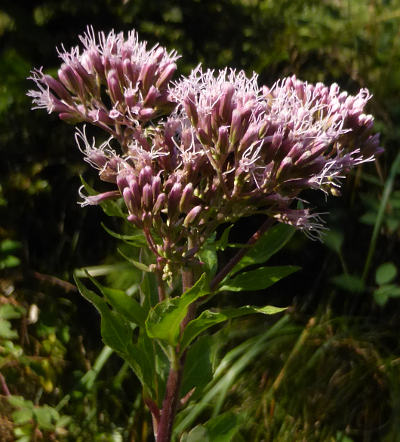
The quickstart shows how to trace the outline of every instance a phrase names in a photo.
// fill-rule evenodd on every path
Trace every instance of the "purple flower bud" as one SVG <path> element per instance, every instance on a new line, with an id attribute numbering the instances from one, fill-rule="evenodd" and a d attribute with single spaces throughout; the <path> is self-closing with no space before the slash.
<path id="1" fill-rule="evenodd" d="M 81 207 L 88 205 L 97 205 L 104 201 L 111 199 L 115 199 L 120 197 L 120 192 L 118 191 L 109 191 L 107 192 L 101 193 L 96 195 L 86 196 L 84 196 L 81 191 L 80 194 L 84 199 L 84 201 L 80 203 Z"/>
<path id="2" fill-rule="evenodd" d="M 145 121 L 152 119 L 156 114 L 157 112 L 152 108 L 144 108 L 140 110 L 139 113 L 140 120 Z"/>
<path id="3" fill-rule="evenodd" d="M 92 109 L 88 111 L 88 116 L 90 120 L 91 121 L 95 123 L 100 122 L 106 125 L 113 125 L 116 123 L 115 122 L 104 109 Z"/>
<path id="4" fill-rule="evenodd" d="M 143 190 L 144 185 L 147 184 L 151 184 L 153 179 L 153 175 L 152 168 L 149 166 L 144 166 L 146 167 L 142 168 L 139 174 L 139 185 Z"/>
<path id="5" fill-rule="evenodd" d="M 171 190 L 168 195 L 168 213 L 170 217 L 177 216 L 179 203 L 182 196 L 182 185 L 178 182 L 173 185 Z"/>
<path id="6" fill-rule="evenodd" d="M 111 97 L 114 102 L 117 102 L 122 103 L 124 99 L 118 77 L 117 73 L 118 72 L 114 70 L 110 70 L 107 76 L 107 81 L 108 87 Z"/>
<path id="7" fill-rule="evenodd" d="M 234 109 L 232 113 L 232 118 L 231 122 L 230 135 L 229 139 L 230 143 L 234 144 L 240 139 L 243 132 L 242 125 L 242 115 L 239 109 Z"/>
<path id="8" fill-rule="evenodd" d="M 293 162 L 291 158 L 289 157 L 285 157 L 281 162 L 278 169 L 276 174 L 276 178 L 279 179 L 283 173 L 284 172 L 285 172 L 292 166 Z"/>
<path id="9" fill-rule="evenodd" d="M 139 79 L 142 85 L 142 89 L 143 93 L 147 93 L 150 87 L 154 82 L 155 78 L 155 73 L 157 69 L 157 64 L 148 62 L 144 64 L 140 72 Z"/>
<path id="10" fill-rule="evenodd" d="M 143 223 L 142 222 L 137 215 L 133 214 L 130 214 L 127 218 L 128 221 L 134 224 L 139 228 L 141 228 L 143 227 Z"/>
<path id="11" fill-rule="evenodd" d="M 179 210 L 184 213 L 188 212 L 189 209 L 191 205 L 193 197 L 193 185 L 192 183 L 188 183 L 184 188 L 182 194 L 179 205 Z"/>
<path id="12" fill-rule="evenodd" d="M 153 107 L 156 101 L 160 94 L 159 93 L 158 89 L 154 86 L 152 85 L 149 90 L 143 102 L 143 107 L 146 108 L 146 107 L 149 108 Z"/>
<path id="13" fill-rule="evenodd" d="M 168 84 L 172 78 L 178 66 L 174 63 L 169 63 L 163 70 L 156 83 L 156 86 L 160 91 L 164 89 L 168 86 Z"/>
<path id="14" fill-rule="evenodd" d="M 138 208 L 135 201 L 134 203 L 134 200 L 133 195 L 131 189 L 128 187 L 127 187 L 123 189 L 123 197 L 126 205 L 130 213 L 131 212 L 136 212 Z"/>
<path id="15" fill-rule="evenodd" d="M 186 96 L 183 102 L 185 110 L 191 122 L 194 127 L 197 127 L 198 123 L 198 115 L 197 110 L 195 105 L 194 96 L 193 94 L 188 94 L 187 98 Z"/>
<path id="16" fill-rule="evenodd" d="M 142 191 L 142 206 L 147 210 L 151 210 L 153 203 L 153 199 L 152 186 L 149 184 L 145 184 Z"/>
<path id="17" fill-rule="evenodd" d="M 212 140 L 210 136 L 201 128 L 198 128 L 197 132 L 199 140 L 200 140 L 202 144 L 208 146 L 212 145 Z"/>
<path id="18" fill-rule="evenodd" d="M 160 47 L 157 47 L 153 54 L 153 57 L 156 63 L 160 63 L 160 62 L 164 56 L 165 52 L 166 52 L 164 48 L 159 46 Z"/>
<path id="19" fill-rule="evenodd" d="M 109 158 L 105 155 L 103 151 L 99 149 L 91 149 L 87 151 L 86 157 L 86 161 L 93 165 L 99 169 L 100 169 L 104 168 L 109 160 Z"/>
<path id="20" fill-rule="evenodd" d="M 132 109 L 136 106 L 137 102 L 137 94 L 134 90 L 130 89 L 128 89 L 124 91 L 124 94 L 125 102 L 130 110 L 132 111 Z"/>
<path id="21" fill-rule="evenodd" d="M 258 139 L 258 135 L 259 131 L 258 125 L 251 125 L 241 139 L 239 147 L 239 150 L 243 151 L 249 147 L 252 143 Z"/>
<path id="22" fill-rule="evenodd" d="M 218 138 L 216 146 L 218 152 L 222 154 L 224 154 L 228 152 L 229 146 L 229 138 L 228 127 L 226 126 L 221 126 L 218 130 Z"/>
<path id="23" fill-rule="evenodd" d="M 164 209 L 166 201 L 167 198 L 165 193 L 160 193 L 162 194 L 159 194 L 153 207 L 153 213 L 154 215 L 158 213 L 163 209 Z"/>
<path id="24" fill-rule="evenodd" d="M 183 224 L 185 227 L 189 227 L 189 225 L 193 223 L 198 217 L 202 210 L 202 206 L 198 205 L 199 206 L 196 206 L 192 209 L 190 211 L 186 216 L 184 220 Z"/>
<path id="25" fill-rule="evenodd" d="M 42 79 L 40 80 L 44 83 L 58 95 L 59 99 L 63 100 L 68 103 L 72 103 L 72 99 L 70 95 L 63 85 L 58 81 L 49 75 L 43 75 Z"/>
<path id="26" fill-rule="evenodd" d="M 75 70 L 70 66 L 65 63 L 63 63 L 61 67 L 58 71 L 58 76 L 64 86 L 72 92 L 82 97 L 84 94 L 84 89 L 83 82 L 81 78 Z"/>
<path id="27" fill-rule="evenodd" d="M 101 56 L 97 50 L 93 48 L 88 50 L 87 56 L 88 64 L 90 64 L 92 73 L 96 72 L 100 77 L 103 81 L 105 79 L 104 68 L 104 67 Z"/>
<path id="28" fill-rule="evenodd" d="M 229 123 L 231 120 L 233 108 L 232 102 L 232 98 L 235 91 L 235 89 L 233 85 L 229 83 L 226 83 L 223 87 L 223 92 L 222 97 L 219 104 L 219 115 L 222 119 L 224 122 Z"/>
<path id="29" fill-rule="evenodd" d="M 137 181 L 135 177 L 133 176 L 128 176 L 127 179 L 129 185 L 130 191 L 131 189 L 133 199 L 135 200 L 135 204 L 139 207 L 141 202 L 141 194 L 139 186 Z"/>
<path id="30" fill-rule="evenodd" d="M 128 59 L 125 59 L 123 62 L 122 69 L 128 84 L 132 82 L 132 85 L 136 85 L 139 75 L 139 68 Z"/>
<path id="31" fill-rule="evenodd" d="M 161 184 L 162 184 L 160 176 L 157 175 L 153 180 L 152 183 L 152 189 L 153 199 L 156 200 L 160 192 L 161 188 Z"/>
<path id="32" fill-rule="evenodd" d="M 124 174 L 119 174 L 116 179 L 117 184 L 119 189 L 122 194 L 125 187 L 128 187 L 128 183 L 127 176 Z"/>

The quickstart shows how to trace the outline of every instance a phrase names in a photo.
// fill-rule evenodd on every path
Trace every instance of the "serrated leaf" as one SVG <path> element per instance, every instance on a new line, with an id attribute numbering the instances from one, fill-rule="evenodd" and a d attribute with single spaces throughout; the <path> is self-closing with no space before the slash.
<path id="1" fill-rule="evenodd" d="M 332 282 L 338 287 L 347 291 L 354 293 L 362 293 L 365 289 L 365 285 L 363 281 L 360 277 L 354 275 L 346 274 L 342 274 L 332 278 Z"/>
<path id="2" fill-rule="evenodd" d="M 119 249 L 116 250 L 120 253 L 120 255 L 123 257 L 137 268 L 145 272 L 150 272 L 150 268 L 146 265 L 131 258 L 126 255 Z"/>
<path id="3" fill-rule="evenodd" d="M 166 341 L 171 345 L 177 345 L 180 329 L 180 325 L 187 313 L 189 305 L 201 297 L 209 294 L 209 290 L 205 275 L 204 273 L 197 282 L 192 287 L 179 297 L 168 299 L 158 304 L 150 310 L 146 323 L 146 329 L 149 337 L 159 339 Z"/>
<path id="4" fill-rule="evenodd" d="M 247 253 L 233 269 L 230 274 L 233 274 L 250 265 L 265 263 L 268 259 L 276 253 L 288 242 L 295 232 L 295 228 L 289 225 L 283 224 L 278 224 L 267 231 Z"/>
<path id="5" fill-rule="evenodd" d="M 254 270 L 241 273 L 230 279 L 223 281 L 223 285 L 217 291 L 232 291 L 236 292 L 257 290 L 261 290 L 270 287 L 281 279 L 301 269 L 300 267 L 294 266 L 278 266 L 272 267 L 261 267 Z"/>
<path id="6" fill-rule="evenodd" d="M 376 271 L 375 278 L 377 284 L 380 285 L 387 284 L 393 281 L 395 278 L 397 274 L 397 269 L 395 265 L 391 262 L 386 262 L 378 267 Z"/>
<path id="7" fill-rule="evenodd" d="M 204 331 L 211 327 L 231 319 L 247 315 L 259 313 L 261 314 L 270 315 L 279 313 L 285 310 L 286 308 L 271 306 L 258 307 L 248 306 L 243 306 L 239 308 L 225 309 L 220 312 L 214 312 L 207 310 L 201 313 L 201 315 L 197 318 L 188 323 L 183 333 L 180 345 L 181 352 L 183 352 L 194 339 Z"/>

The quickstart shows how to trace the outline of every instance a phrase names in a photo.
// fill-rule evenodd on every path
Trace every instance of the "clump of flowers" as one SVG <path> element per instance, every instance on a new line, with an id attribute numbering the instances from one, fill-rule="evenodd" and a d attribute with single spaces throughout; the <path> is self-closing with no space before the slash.
<path id="1" fill-rule="evenodd" d="M 380 151 L 378 134 L 372 135 L 373 117 L 363 112 L 370 95 L 364 88 L 355 97 L 341 91 L 337 84 L 328 87 L 320 83 L 313 85 L 299 80 L 294 76 L 282 79 L 270 87 L 259 87 L 257 75 L 248 78 L 244 72 L 226 69 L 216 73 L 199 66 L 186 78 L 171 82 L 176 66 L 177 55 L 159 46 L 148 49 L 133 30 L 125 40 L 122 33 L 99 34 L 97 39 L 91 27 L 80 39 L 84 47 L 58 51 L 63 62 L 56 80 L 39 69 L 31 75 L 39 90 L 29 91 L 36 108 L 44 108 L 70 123 L 87 122 L 103 128 L 119 143 L 120 152 L 116 153 L 109 146 L 109 141 L 99 146 L 88 142 L 84 130 L 78 130 L 76 139 L 88 162 L 99 170 L 100 179 L 115 184 L 115 189 L 97 196 L 85 197 L 83 204 L 95 204 L 107 198 L 123 197 L 129 213 L 128 220 L 145 231 L 150 246 L 156 255 L 165 260 L 182 260 L 194 247 L 197 251 L 209 235 L 220 224 L 255 214 L 265 214 L 281 222 L 292 224 L 315 237 L 323 227 L 320 218 L 308 209 L 296 209 L 294 204 L 302 190 L 310 188 L 337 195 L 341 178 L 354 166 L 373 159 Z M 162 244 L 157 244 L 155 237 L 164 239 Z"/>
<path id="2" fill-rule="evenodd" d="M 88 195 L 81 188 L 82 206 L 99 204 L 108 199 L 122 199 L 126 207 L 126 220 L 142 232 L 155 259 L 148 269 L 157 275 L 159 303 L 144 310 L 136 301 L 126 298 L 123 309 L 103 292 L 104 298 L 97 298 L 77 281 L 79 289 L 100 310 L 106 331 L 108 321 L 121 316 L 121 325 L 112 324 L 112 336 L 121 334 L 114 343 L 107 334 L 103 339 L 129 362 L 146 389 L 145 401 L 152 413 L 155 434 L 158 442 L 170 440 L 177 406 L 187 346 L 204 330 L 214 324 L 211 312 L 185 336 L 185 331 L 195 319 L 197 299 L 217 291 L 219 285 L 249 249 L 243 248 L 206 286 L 202 277 L 193 285 L 203 264 L 199 254 L 219 225 L 257 214 L 265 215 L 267 221 L 249 242 L 248 247 L 257 241 L 271 220 L 292 225 L 317 239 L 325 226 L 317 213 L 298 206 L 303 190 L 314 189 L 335 195 L 339 193 L 340 181 L 351 168 L 375 158 L 382 150 L 379 146 L 379 135 L 373 133 L 373 117 L 364 111 L 371 94 L 364 88 L 354 97 L 342 91 L 338 85 L 308 84 L 292 76 L 276 82 L 272 87 L 260 86 L 256 73 L 249 77 L 242 71 L 225 69 L 217 72 L 197 66 L 189 76 L 173 81 L 178 55 L 158 45 L 148 49 L 133 30 L 125 40 L 123 33 L 97 34 L 90 27 L 80 38 L 82 46 L 58 51 L 62 62 L 57 79 L 45 74 L 42 69 L 33 70 L 31 78 L 38 88 L 28 92 L 36 108 L 43 108 L 71 124 L 84 123 L 76 132 L 75 139 L 87 162 L 99 171 L 99 178 L 110 184 L 110 190 L 96 195 Z M 144 358 L 145 348 L 134 346 L 126 336 L 132 336 L 132 328 L 123 326 L 132 321 L 150 339 L 155 339 L 169 360 L 169 373 L 152 384 L 147 361 L 155 358 L 156 345 Z M 110 136 L 100 146 L 87 138 L 86 124 L 98 126 Z M 251 313 L 269 314 L 280 309 L 246 307 L 224 317 L 229 318 Z M 181 273 L 183 296 L 171 298 L 165 287 L 166 279 L 172 288 Z M 113 307 L 112 317 L 108 313 L 108 303 Z M 161 403 L 158 388 L 165 397 Z"/>

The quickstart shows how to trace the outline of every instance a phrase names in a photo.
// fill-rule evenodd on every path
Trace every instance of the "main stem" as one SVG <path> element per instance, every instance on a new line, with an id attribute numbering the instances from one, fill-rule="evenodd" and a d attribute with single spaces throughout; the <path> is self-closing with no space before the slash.
<path id="1" fill-rule="evenodd" d="M 176 413 L 179 400 L 179 394 L 182 377 L 186 354 L 186 352 L 179 358 L 178 356 L 179 348 L 174 348 L 174 358 L 171 362 L 170 371 L 168 377 L 165 396 L 163 401 L 160 419 L 158 427 L 156 441 L 159 442 L 170 442 L 172 434 L 172 428 Z M 183 293 L 193 285 L 193 273 L 191 269 L 182 269 L 182 283 Z M 183 331 L 188 323 L 193 319 L 195 312 L 195 308 L 193 303 L 189 308 L 186 316 L 181 325 L 181 331 Z"/>

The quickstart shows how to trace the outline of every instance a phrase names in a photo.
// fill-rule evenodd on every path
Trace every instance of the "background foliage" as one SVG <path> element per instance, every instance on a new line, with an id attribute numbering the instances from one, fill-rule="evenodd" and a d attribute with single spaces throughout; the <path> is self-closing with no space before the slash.
<path id="1" fill-rule="evenodd" d="M 25 91 L 32 86 L 26 79 L 32 67 L 42 65 L 54 70 L 59 64 L 55 46 L 72 47 L 88 23 L 103 31 L 136 29 L 151 45 L 157 42 L 181 53 L 180 73 L 188 73 L 199 61 L 211 68 L 233 67 L 260 73 L 260 82 L 267 84 L 292 73 L 309 82 L 336 82 L 350 92 L 367 86 L 374 96 L 369 111 L 375 115 L 386 153 L 376 163 L 361 168 L 344 185 L 342 198 L 325 200 L 322 195 L 303 195 L 325 212 L 330 229 L 324 244 L 315 243 L 296 233 L 284 249 L 271 259 L 272 265 L 299 264 L 303 269 L 268 290 L 245 295 L 253 305 L 293 306 L 278 322 L 263 318 L 234 320 L 227 331 L 217 333 L 211 342 L 200 341 L 200 345 L 214 345 L 218 376 L 210 384 L 200 406 L 180 418 L 179 427 L 191 429 L 208 417 L 234 412 L 243 419 L 240 432 L 230 435 L 237 440 L 291 441 L 295 440 L 396 441 L 400 432 L 399 333 L 399 278 L 400 188 L 398 175 L 400 126 L 400 2 L 396 0 L 323 0 L 201 0 L 142 0 L 85 2 L 74 0 L 24 2 L 5 0 L 0 7 L 0 304 L 0 440 L 43 440 L 151 440 L 151 425 L 136 382 L 120 359 L 100 342 L 98 313 L 76 292 L 72 277 L 74 269 L 89 265 L 112 286 L 128 290 L 138 282 L 138 273 L 121 263 L 112 240 L 100 225 L 101 221 L 117 232 L 118 222 L 106 219 L 99 208 L 80 209 L 76 204 L 80 173 L 90 184 L 94 179 L 74 145 L 71 128 L 42 112 L 32 113 Z M 231 238 L 243 242 L 254 232 L 259 220 L 247 220 L 232 229 Z M 241 344 L 223 359 L 217 356 Z M 219 252 L 222 260 L 229 256 L 230 249 Z M 223 426 L 223 418 L 213 424 Z"/>

